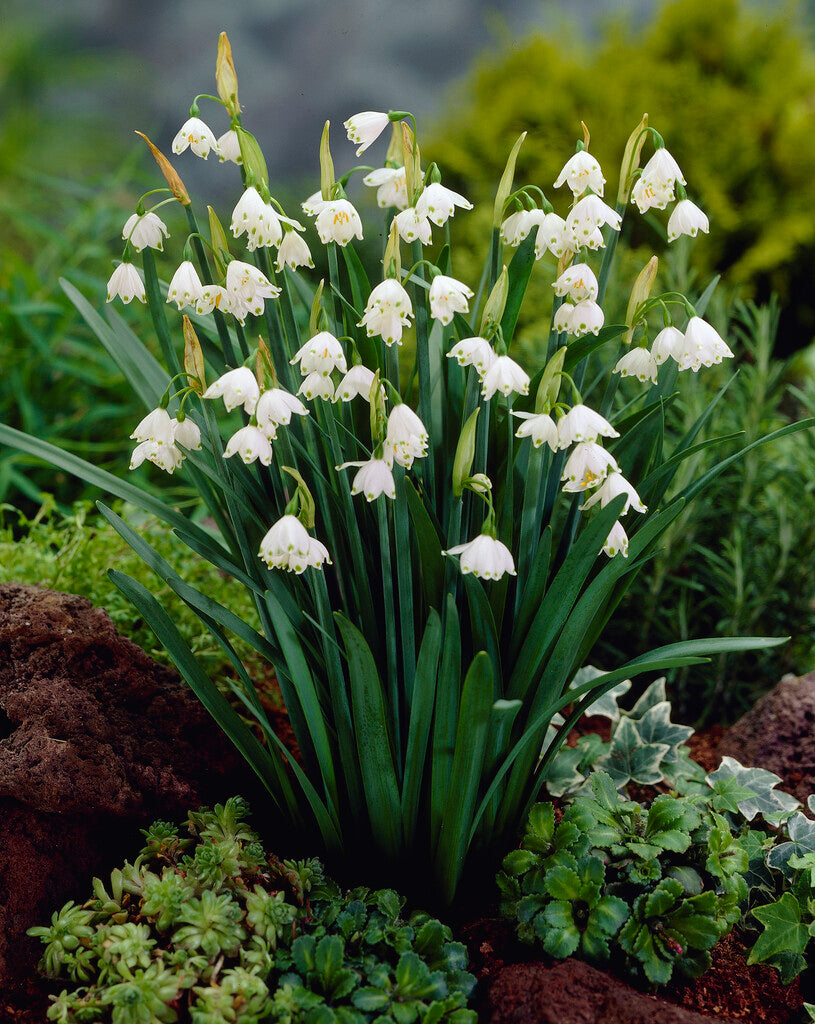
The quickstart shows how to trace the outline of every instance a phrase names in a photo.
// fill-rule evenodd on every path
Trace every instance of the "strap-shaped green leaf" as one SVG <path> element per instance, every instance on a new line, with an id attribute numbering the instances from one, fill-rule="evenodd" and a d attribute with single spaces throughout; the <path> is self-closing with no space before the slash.
<path id="1" fill-rule="evenodd" d="M 431 609 L 425 629 L 417 661 L 409 723 L 402 794 L 402 816 L 406 846 L 410 847 L 414 837 L 425 770 L 428 743 L 434 707 L 441 641 L 441 621 L 437 612 Z"/>
<path id="2" fill-rule="evenodd" d="M 439 536 L 412 481 L 405 475 L 404 482 L 404 491 L 407 501 L 408 508 L 415 532 L 419 553 L 419 567 L 423 596 L 428 607 L 441 608 L 444 579 L 444 565 Z"/>
<path id="3" fill-rule="evenodd" d="M 455 597 L 448 593 L 446 600 L 442 652 L 438 684 L 436 689 L 435 712 L 433 726 L 433 746 L 431 764 L 431 786 L 430 809 L 431 846 L 435 851 L 449 791 L 449 783 L 452 767 L 459 707 L 461 678 L 461 641 L 459 620 Z"/>

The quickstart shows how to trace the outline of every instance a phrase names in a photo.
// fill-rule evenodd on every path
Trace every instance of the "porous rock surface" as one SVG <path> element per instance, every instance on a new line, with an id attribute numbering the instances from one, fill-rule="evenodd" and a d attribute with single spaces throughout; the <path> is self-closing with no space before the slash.
<path id="1" fill-rule="evenodd" d="M 489 990 L 488 1000 L 489 1005 L 485 1020 L 492 1024 L 655 1024 L 721 1024 L 722 1018 L 713 1018 L 640 992 L 610 975 L 576 959 L 569 959 L 549 966 L 540 962 L 513 964 L 500 969 Z"/>
<path id="2" fill-rule="evenodd" d="M 0 992 L 28 972 L 40 954 L 40 945 L 24 935 L 33 923 L 43 923 L 68 899 L 87 894 L 92 876 L 135 854 L 139 845 L 138 829 L 156 818 L 183 818 L 187 810 L 246 790 L 246 769 L 207 713 L 179 678 L 117 633 L 108 615 L 80 597 L 12 583 L 0 585 Z"/>
<path id="3" fill-rule="evenodd" d="M 803 802 L 815 789 L 815 671 L 800 677 L 785 677 L 749 711 L 724 733 L 718 749 L 719 756 L 732 756 L 745 765 L 756 765 L 774 772 L 785 781 L 782 786 Z"/>

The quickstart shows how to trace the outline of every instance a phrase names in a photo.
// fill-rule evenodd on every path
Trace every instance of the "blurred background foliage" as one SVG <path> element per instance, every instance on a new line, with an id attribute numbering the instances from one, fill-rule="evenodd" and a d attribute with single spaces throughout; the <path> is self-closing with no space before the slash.
<path id="1" fill-rule="evenodd" d="M 652 18 L 613 13 L 598 34 L 564 16 L 556 31 L 516 34 L 486 51 L 420 125 L 424 166 L 436 159 L 445 180 L 481 206 L 454 220 L 455 275 L 476 284 L 489 236 L 493 192 L 512 142 L 527 130 L 515 182 L 540 184 L 562 213 L 567 201 L 550 187 L 586 121 L 613 203 L 623 143 L 645 110 L 683 167 L 691 197 L 711 215 L 711 235 L 665 248 L 665 214 L 626 217 L 624 230 L 635 249 L 609 286 L 607 321 L 623 315 L 632 278 L 655 250 L 661 259 L 659 287 L 701 292 L 714 273 L 724 274 L 707 314 L 735 348 L 739 373 L 714 415 L 711 433 L 744 431 L 747 442 L 815 409 L 811 347 L 815 324 L 811 277 L 815 256 L 815 66 L 808 7 L 755 6 L 741 0 L 685 0 L 656 7 Z M 146 152 L 131 142 L 131 128 L 144 127 L 167 152 L 176 127 L 160 115 L 145 122 L 146 64 L 132 53 L 90 48 L 79 32 L 34 16 L 37 5 L 4 23 L 0 55 L 0 420 L 50 440 L 117 473 L 127 473 L 131 429 L 143 412 L 58 285 L 64 275 L 102 310 L 106 282 L 120 251 L 122 225 L 141 193 L 161 183 Z M 758 449 L 726 473 L 670 534 L 667 545 L 633 589 L 594 657 L 603 666 L 672 640 L 718 633 L 791 634 L 793 643 L 768 653 L 739 655 L 674 677 L 672 695 L 689 720 L 732 719 L 787 670 L 799 673 L 815 668 L 815 441 L 805 432 Z M 111 610 L 118 626 L 150 651 L 155 642 L 103 573 L 113 563 L 152 586 L 154 580 L 87 502 L 99 494 L 14 452 L 0 450 L 0 580 L 16 579 L 82 593 Z M 554 266 L 547 258 L 536 268 L 518 337 L 519 358 L 537 366 L 547 334 Z M 678 437 L 733 373 L 730 365 L 683 377 L 681 394 L 668 413 L 667 430 Z M 189 611 L 178 602 L 171 606 L 182 630 L 216 675 L 227 666 Z M 278 184 L 281 198 L 313 192 L 316 173 L 305 182 L 294 164 Z M 150 344 L 152 329 L 140 309 L 120 307 L 103 315 L 124 315 Z M 195 63 L 199 88 L 211 88 L 212 48 Z M 217 598 L 232 608 L 231 582 L 216 573 L 208 584 Z M 173 562 L 177 545 L 145 520 L 152 539 Z M 705 451 L 685 472 L 697 475 L 729 450 Z M 180 503 L 189 497 L 182 480 L 154 479 Z M 352 160 L 335 130 L 334 149 L 340 172 Z M 174 238 L 159 272 L 168 277 L 181 241 Z M 192 158 L 179 168 L 191 189 L 200 170 Z M 188 554 L 178 570 L 192 580 L 199 569 Z M 239 77 L 255 74 L 235 47 Z M 358 84 L 345 113 L 378 101 L 360 102 Z M 172 95 L 173 110 L 185 108 L 191 96 Z M 228 223 L 228 196 L 218 208 Z"/>

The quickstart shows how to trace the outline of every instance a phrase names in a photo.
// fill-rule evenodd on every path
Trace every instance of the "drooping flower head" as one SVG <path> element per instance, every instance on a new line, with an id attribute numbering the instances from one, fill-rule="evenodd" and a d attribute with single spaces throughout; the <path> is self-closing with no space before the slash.
<path id="1" fill-rule="evenodd" d="M 690 317 L 685 331 L 684 342 L 679 358 L 679 371 L 687 369 L 697 372 L 702 365 L 709 366 L 721 363 L 724 358 L 733 358 L 733 352 L 713 327 L 698 316 Z"/>
<path id="2" fill-rule="evenodd" d="M 610 531 L 603 548 L 604 553 L 611 557 L 621 553 L 624 557 L 628 557 L 629 541 L 626 532 L 618 518 Z"/>
<path id="3" fill-rule="evenodd" d="M 306 341 L 290 361 L 292 365 L 299 363 L 301 374 L 306 375 L 314 373 L 327 376 L 336 369 L 343 373 L 347 372 L 346 358 L 340 342 L 334 335 L 327 331 L 322 331 Z"/>
<path id="4" fill-rule="evenodd" d="M 374 382 L 374 372 L 362 365 L 354 365 L 348 371 L 337 386 L 335 392 L 334 401 L 349 401 L 358 396 L 369 402 L 371 389 Z"/>
<path id="5" fill-rule="evenodd" d="M 230 438 L 223 454 L 223 458 L 229 458 L 237 453 L 246 465 L 258 460 L 264 465 L 270 465 L 272 457 L 272 449 L 270 441 L 266 434 L 256 425 L 247 425 L 236 432 Z"/>
<path id="6" fill-rule="evenodd" d="M 168 303 L 175 302 L 179 310 L 189 306 L 194 306 L 201 297 L 203 289 L 202 283 L 194 266 L 190 260 L 184 260 L 174 274 L 169 284 L 167 298 Z"/>
<path id="7" fill-rule="evenodd" d="M 277 568 L 301 574 L 309 567 L 322 568 L 323 563 L 332 564 L 327 550 L 322 543 L 309 536 L 305 528 L 295 515 L 286 514 L 273 525 L 261 541 L 259 555 L 269 568 Z"/>
<path id="8" fill-rule="evenodd" d="M 619 231 L 621 227 L 621 216 L 596 195 L 588 194 L 578 201 L 569 213 L 566 219 L 565 233 L 575 251 L 582 246 L 589 244 L 589 240 L 593 238 L 595 232 L 605 224 L 609 224 L 613 230 Z"/>
<path id="9" fill-rule="evenodd" d="M 461 366 L 473 365 L 482 379 L 484 375 L 497 357 L 495 351 L 487 340 L 478 336 L 461 339 L 447 354 L 447 358 L 455 358 Z"/>
<path id="10" fill-rule="evenodd" d="M 694 238 L 700 230 L 704 233 L 709 233 L 709 220 L 702 210 L 691 201 L 687 199 L 682 199 L 675 206 L 670 216 L 667 227 L 668 241 L 673 241 L 681 235 L 688 235 Z"/>
<path id="11" fill-rule="evenodd" d="M 577 263 L 567 268 L 553 284 L 556 296 L 568 296 L 574 303 L 586 299 L 596 300 L 598 295 L 598 283 L 595 274 L 586 263 Z"/>
<path id="12" fill-rule="evenodd" d="M 393 457 L 397 463 L 409 469 L 412 465 L 415 458 L 426 457 L 429 435 L 421 419 L 408 405 L 399 402 L 390 412 L 387 424 L 385 448 L 393 452 Z"/>
<path id="13" fill-rule="evenodd" d="M 362 182 L 367 186 L 376 188 L 377 205 L 381 208 L 396 207 L 399 211 L 407 208 L 409 204 L 407 190 L 405 170 L 404 166 L 399 168 L 393 168 L 385 167 L 376 169 L 365 176 Z"/>
<path id="14" fill-rule="evenodd" d="M 410 298 L 402 285 L 394 278 L 387 278 L 371 291 L 363 316 L 358 326 L 365 326 L 368 337 L 377 335 L 381 336 L 386 345 L 401 344 L 402 328 L 409 325 L 413 312 Z"/>
<path id="15" fill-rule="evenodd" d="M 314 267 L 314 262 L 309 247 L 305 241 L 295 229 L 285 230 L 282 241 L 279 245 L 275 268 L 279 274 L 285 265 L 294 270 L 301 266 Z"/>
<path id="16" fill-rule="evenodd" d="M 184 456 L 174 444 L 168 445 L 149 440 L 139 443 L 131 455 L 130 470 L 136 470 L 145 460 L 149 461 L 171 475 L 182 463 Z"/>
<path id="17" fill-rule="evenodd" d="M 227 266 L 226 279 L 226 289 L 232 299 L 257 316 L 262 315 L 264 308 L 264 298 L 277 298 L 280 293 L 280 288 L 274 285 L 253 265 L 233 259 Z M 232 312 L 241 319 L 233 306 Z"/>
<path id="18" fill-rule="evenodd" d="M 173 445 L 175 434 L 173 422 L 166 408 L 159 407 L 153 410 L 142 419 L 130 436 L 134 440 L 141 442 L 149 441 L 154 442 L 158 445 Z"/>
<path id="19" fill-rule="evenodd" d="M 679 363 L 685 340 L 683 333 L 673 325 L 664 327 L 654 339 L 651 349 L 651 354 L 656 364 L 661 365 L 670 357 Z"/>
<path id="20" fill-rule="evenodd" d="M 328 401 L 333 400 L 335 391 L 333 382 L 330 375 L 315 371 L 308 374 L 303 380 L 297 394 L 304 395 L 309 401 L 318 398 Z"/>
<path id="21" fill-rule="evenodd" d="M 451 277 L 443 275 L 438 275 L 432 279 L 429 291 L 429 298 L 431 317 L 446 325 L 451 323 L 456 312 L 466 314 L 469 310 L 469 301 L 474 295 L 473 291 L 461 282 Z"/>
<path id="22" fill-rule="evenodd" d="M 217 139 L 217 149 L 220 161 L 221 162 L 229 161 L 241 166 L 243 162 L 238 136 L 234 129 L 230 129 Z"/>
<path id="23" fill-rule="evenodd" d="M 316 228 L 321 241 L 325 244 L 333 241 L 343 247 L 354 237 L 361 240 L 363 236 L 361 220 L 358 213 L 350 202 L 346 199 L 336 199 L 322 203 L 317 212 L 316 219 Z"/>
<path id="24" fill-rule="evenodd" d="M 196 155 L 204 159 L 208 157 L 210 150 L 218 153 L 217 141 L 211 129 L 198 117 L 190 117 L 183 125 L 175 137 L 172 144 L 172 150 L 177 155 L 183 153 L 187 148 L 191 148 Z"/>
<path id="25" fill-rule="evenodd" d="M 276 437 L 276 429 L 278 425 L 288 425 L 293 414 L 304 416 L 308 415 L 309 411 L 297 397 L 280 388 L 272 388 L 263 392 L 258 399 L 255 411 L 258 426 L 271 438 Z"/>
<path id="26" fill-rule="evenodd" d="M 598 160 L 585 150 L 580 150 L 568 159 L 554 183 L 554 187 L 559 188 L 566 182 L 575 197 L 582 195 L 589 188 L 598 196 L 603 196 L 605 181 Z"/>
<path id="27" fill-rule="evenodd" d="M 122 237 L 130 242 L 134 250 L 138 252 L 147 247 L 163 252 L 163 239 L 169 237 L 169 231 L 159 216 L 151 211 L 140 215 L 135 213 L 130 216 L 123 227 Z"/>
<path id="28" fill-rule="evenodd" d="M 201 449 L 201 434 L 200 429 L 197 425 L 188 415 L 181 420 L 174 418 L 172 422 L 174 433 L 174 443 L 179 444 L 189 451 L 196 451 Z"/>
<path id="29" fill-rule="evenodd" d="M 420 218 L 427 218 L 438 226 L 443 226 L 449 218 L 453 216 L 456 206 L 466 210 L 473 209 L 473 204 L 462 195 L 436 182 L 430 184 L 424 189 L 416 202 L 416 212 Z"/>
<path id="30" fill-rule="evenodd" d="M 497 391 L 506 396 L 514 392 L 523 395 L 528 394 L 530 381 L 528 376 L 522 368 L 508 356 L 496 356 L 496 358 L 482 376 L 482 397 L 488 402 Z"/>
<path id="31" fill-rule="evenodd" d="M 649 380 L 653 383 L 657 383 L 658 364 L 647 348 L 637 347 L 625 354 L 617 363 L 612 372 L 618 373 L 623 377 L 632 376 L 644 383 Z"/>
<path id="32" fill-rule="evenodd" d="M 531 437 L 534 447 L 540 448 L 545 442 L 553 452 L 558 449 L 558 430 L 557 426 L 548 414 L 537 414 L 512 410 L 512 415 L 524 421 L 518 426 L 515 436 L 519 438 Z"/>
<path id="33" fill-rule="evenodd" d="M 365 461 L 356 461 L 346 462 L 335 468 L 340 470 L 350 467 L 360 467 L 354 477 L 351 488 L 352 495 L 363 493 L 369 503 L 384 493 L 388 498 L 395 499 L 395 483 L 392 471 L 392 459 L 388 458 L 386 452 L 385 457 L 372 459 Z"/>
<path id="34" fill-rule="evenodd" d="M 574 305 L 570 318 L 569 332 L 577 338 L 589 333 L 597 335 L 604 322 L 604 314 L 600 305 L 591 299 L 584 299 Z"/>
<path id="35" fill-rule="evenodd" d="M 617 471 L 609 472 L 605 480 L 584 503 L 580 508 L 586 510 L 599 503 L 601 508 L 605 508 L 607 504 L 619 495 L 624 494 L 627 498 L 619 515 L 626 515 L 630 507 L 641 513 L 645 513 L 647 509 L 632 484 Z"/>
<path id="36" fill-rule="evenodd" d="M 353 143 L 357 144 L 356 154 L 357 158 L 376 140 L 390 123 L 390 119 L 387 113 L 374 111 L 364 111 L 356 114 L 344 121 L 348 139 Z"/>
<path id="37" fill-rule="evenodd" d="M 107 284 L 107 301 L 110 302 L 118 296 L 126 305 L 134 298 L 144 303 L 146 302 L 146 297 L 144 285 L 138 272 L 132 263 L 123 261 L 114 270 Z"/>
<path id="38" fill-rule="evenodd" d="M 612 455 L 595 442 L 581 442 L 576 444 L 565 465 L 562 478 L 565 482 L 563 490 L 569 492 L 577 492 L 598 486 L 606 477 L 610 471 L 618 471 L 619 467 Z"/>
<path id="39" fill-rule="evenodd" d="M 460 555 L 459 563 L 462 574 L 473 574 L 480 578 L 490 580 L 498 580 L 505 574 L 516 575 L 512 554 L 504 544 L 491 536 L 483 533 L 471 541 L 453 547 L 442 553 L 446 555 Z"/>
<path id="40" fill-rule="evenodd" d="M 600 437 L 616 438 L 620 435 L 604 417 L 584 404 L 576 404 L 564 415 L 560 418 L 557 425 L 558 447 L 564 449 L 581 442 L 594 442 Z"/>
<path id="41" fill-rule="evenodd" d="M 239 405 L 243 405 L 245 412 L 250 415 L 254 413 L 259 397 L 259 387 L 255 376 L 248 367 L 241 367 L 228 371 L 211 384 L 203 394 L 203 399 L 212 399 L 223 398 L 226 410 L 230 411 Z"/>
<path id="42" fill-rule="evenodd" d="M 408 207 L 395 216 L 395 222 L 400 236 L 406 243 L 411 243 L 417 240 L 421 241 L 423 245 L 428 245 L 432 240 L 432 232 L 429 219 L 425 216 L 421 216 L 416 207 Z"/>
<path id="43" fill-rule="evenodd" d="M 566 223 L 563 218 L 552 212 L 544 215 L 537 229 L 535 245 L 535 259 L 540 260 L 547 251 L 559 259 L 568 251 L 572 251 L 571 240 L 565 233 Z"/>
<path id="44" fill-rule="evenodd" d="M 250 252 L 259 247 L 278 246 L 282 240 L 283 232 L 280 216 L 271 204 L 265 202 L 255 187 L 251 186 L 246 189 L 233 210 L 231 222 L 231 231 L 235 239 L 246 233 L 246 247 Z"/>

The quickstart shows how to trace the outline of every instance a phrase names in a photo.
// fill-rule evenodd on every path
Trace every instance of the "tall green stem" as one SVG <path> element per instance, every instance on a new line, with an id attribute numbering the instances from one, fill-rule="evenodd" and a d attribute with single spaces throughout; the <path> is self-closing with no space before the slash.
<path id="1" fill-rule="evenodd" d="M 427 494 L 433 500 L 435 484 L 434 455 L 434 446 L 439 440 L 432 437 L 432 403 L 429 346 L 429 331 L 426 298 L 426 291 L 420 284 L 413 284 L 413 302 L 415 318 L 416 343 L 419 393 L 419 415 L 427 430 L 431 433 L 427 457 L 422 463 L 422 474 Z M 412 244 L 411 254 L 414 264 L 419 264 L 412 275 L 420 280 L 424 281 L 424 267 L 418 262 L 423 259 L 421 242 L 417 241 Z"/>

